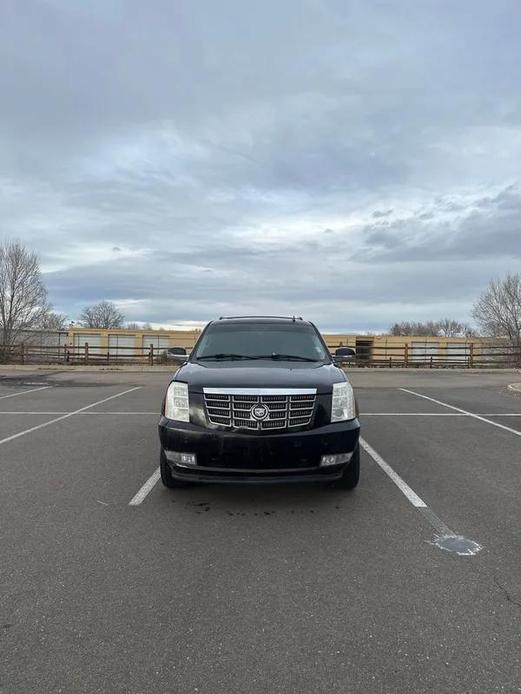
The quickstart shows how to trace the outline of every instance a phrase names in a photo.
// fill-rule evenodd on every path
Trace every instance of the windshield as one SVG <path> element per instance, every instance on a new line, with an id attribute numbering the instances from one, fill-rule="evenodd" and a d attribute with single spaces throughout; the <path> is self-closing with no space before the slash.
<path id="1" fill-rule="evenodd" d="M 195 352 L 194 358 L 198 360 L 205 359 L 256 359 L 260 358 L 311 361 L 321 361 L 328 360 L 329 356 L 318 334 L 311 326 L 292 323 L 288 324 L 236 324 L 217 323 L 208 327 L 203 336 Z"/>

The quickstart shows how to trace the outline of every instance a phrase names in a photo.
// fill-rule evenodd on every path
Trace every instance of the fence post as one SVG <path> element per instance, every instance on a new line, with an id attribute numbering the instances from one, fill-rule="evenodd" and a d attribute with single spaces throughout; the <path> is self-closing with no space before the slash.
<path id="1" fill-rule="evenodd" d="M 84 349 L 84 363 L 87 364 L 88 364 L 89 358 L 89 346 L 88 342 L 85 342 Z"/>
<path id="2" fill-rule="evenodd" d="M 150 344 L 149 358 L 150 366 L 153 366 L 154 364 L 154 345 L 152 344 Z"/>
<path id="3" fill-rule="evenodd" d="M 406 368 L 408 366 L 409 358 L 409 347 L 408 343 L 405 343 L 404 350 L 404 364 Z"/>
<path id="4" fill-rule="evenodd" d="M 64 363 L 67 363 L 68 359 L 68 350 L 67 345 L 64 345 Z"/>
<path id="5" fill-rule="evenodd" d="M 430 367 L 432 370 L 433 364 L 433 355 L 430 355 Z"/>
<path id="6" fill-rule="evenodd" d="M 474 364 L 474 345 L 473 341 L 470 345 L 469 355 L 468 364 L 469 368 L 473 368 Z"/>
<path id="7" fill-rule="evenodd" d="M 393 355 L 389 356 L 389 368 L 392 368 L 392 356 Z"/>
<path id="8" fill-rule="evenodd" d="M 25 362 L 25 346 L 23 342 L 22 342 L 20 346 L 20 356 L 21 364 L 23 365 Z"/>

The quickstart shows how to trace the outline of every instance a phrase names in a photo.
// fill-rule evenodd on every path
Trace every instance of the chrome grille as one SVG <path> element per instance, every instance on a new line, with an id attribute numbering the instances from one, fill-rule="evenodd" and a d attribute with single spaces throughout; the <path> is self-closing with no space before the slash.
<path id="1" fill-rule="evenodd" d="M 316 396 L 316 389 L 234 389 L 217 389 L 209 388 L 203 389 L 207 417 L 210 423 L 216 425 L 256 431 L 263 430 L 279 430 L 297 427 L 305 427 L 311 424 L 314 411 Z M 253 415 L 253 409 L 263 405 L 266 409 L 266 415 L 264 419 L 256 419 Z"/>

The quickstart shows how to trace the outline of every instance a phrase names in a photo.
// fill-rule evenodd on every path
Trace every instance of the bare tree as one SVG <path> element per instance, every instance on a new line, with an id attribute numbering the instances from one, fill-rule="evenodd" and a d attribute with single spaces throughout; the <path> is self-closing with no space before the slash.
<path id="1" fill-rule="evenodd" d="M 473 311 L 473 316 L 480 325 L 484 334 L 496 337 L 507 337 L 512 345 L 516 347 L 521 347 L 521 274 L 507 274 L 504 278 L 491 281 L 474 306 Z"/>
<path id="2" fill-rule="evenodd" d="M 437 321 L 417 322 L 410 322 L 406 321 L 395 323 L 390 329 L 390 334 L 396 336 L 416 336 L 423 337 L 427 336 L 438 337 L 456 337 L 460 336 L 469 337 L 473 335 L 472 327 L 455 319 L 445 318 Z"/>
<path id="3" fill-rule="evenodd" d="M 35 328 L 43 321 L 50 311 L 50 307 L 47 301 L 47 291 L 43 284 L 37 255 L 26 248 L 18 241 L 8 241 L 0 245 L 0 343 L 8 347 L 13 345 L 22 331 Z"/>
<path id="4" fill-rule="evenodd" d="M 50 309 L 47 314 L 45 314 L 35 327 L 40 330 L 51 331 L 49 332 L 61 331 L 66 330 L 67 317 L 64 315 L 56 312 Z"/>
<path id="5" fill-rule="evenodd" d="M 398 322 L 393 324 L 389 330 L 390 335 L 395 336 L 407 336 L 412 334 L 411 329 L 411 323 L 406 321 L 401 321 L 403 322 Z"/>
<path id="6" fill-rule="evenodd" d="M 129 330 L 134 330 L 139 331 L 143 330 L 152 331 L 154 330 L 150 324 L 151 323 L 143 323 L 141 324 L 137 322 L 128 322 L 125 324 L 125 328 Z"/>
<path id="7" fill-rule="evenodd" d="M 472 336 L 474 331 L 470 325 L 450 318 L 444 318 L 437 321 L 438 328 L 440 336 L 449 337 L 458 337 L 463 336 L 468 337 Z"/>
<path id="8" fill-rule="evenodd" d="M 102 301 L 97 304 L 85 307 L 79 317 L 80 322 L 84 327 L 93 328 L 122 328 L 125 319 L 124 315 L 119 311 L 114 303 L 109 301 Z"/>
<path id="9" fill-rule="evenodd" d="M 390 334 L 396 336 L 438 336 L 439 332 L 439 328 L 438 324 L 431 321 L 423 323 L 419 322 L 415 322 L 403 321 L 404 322 L 395 323 L 390 330 Z"/>

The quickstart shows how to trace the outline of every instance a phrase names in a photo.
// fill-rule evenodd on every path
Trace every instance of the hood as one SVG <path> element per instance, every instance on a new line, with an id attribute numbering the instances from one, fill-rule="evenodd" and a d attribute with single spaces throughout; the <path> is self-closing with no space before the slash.
<path id="1" fill-rule="evenodd" d="M 186 382 L 192 392 L 202 392 L 204 387 L 223 388 L 239 387 L 244 388 L 250 387 L 259 388 L 265 387 L 282 388 L 316 388 L 318 393 L 332 393 L 332 384 L 346 379 L 344 372 L 333 364 L 316 364 L 296 362 L 274 362 L 270 359 L 245 366 L 244 362 L 224 362 L 188 363 L 180 368 L 175 375 L 175 380 Z"/>

